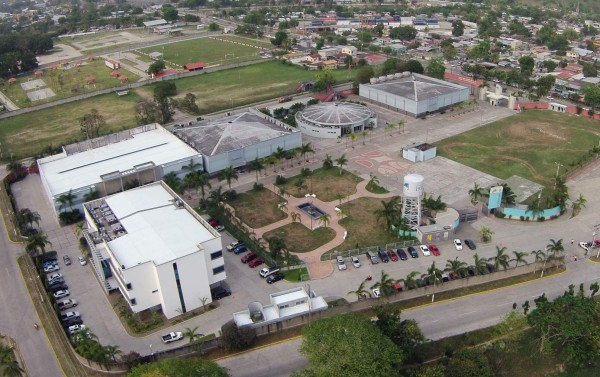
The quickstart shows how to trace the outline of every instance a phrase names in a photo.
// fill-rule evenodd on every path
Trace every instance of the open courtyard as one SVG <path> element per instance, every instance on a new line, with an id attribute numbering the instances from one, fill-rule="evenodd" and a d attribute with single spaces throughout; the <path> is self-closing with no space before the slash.
<path id="1" fill-rule="evenodd" d="M 362 181 L 361 178 L 347 171 L 333 167 L 328 169 L 321 168 L 313 170 L 310 176 L 304 177 L 300 175 L 288 178 L 287 183 L 278 186 L 288 194 L 298 198 L 304 197 L 308 193 L 315 194 L 317 198 L 325 202 L 329 202 L 337 200 L 340 201 L 356 193 L 356 184 Z"/>

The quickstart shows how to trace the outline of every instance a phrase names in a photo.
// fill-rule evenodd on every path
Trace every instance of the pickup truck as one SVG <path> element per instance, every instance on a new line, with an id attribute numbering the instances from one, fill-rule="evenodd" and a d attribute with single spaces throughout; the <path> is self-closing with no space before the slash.
<path id="1" fill-rule="evenodd" d="M 182 332 L 172 332 L 168 334 L 162 336 L 162 339 L 165 344 L 169 343 L 183 339 L 183 335 Z"/>

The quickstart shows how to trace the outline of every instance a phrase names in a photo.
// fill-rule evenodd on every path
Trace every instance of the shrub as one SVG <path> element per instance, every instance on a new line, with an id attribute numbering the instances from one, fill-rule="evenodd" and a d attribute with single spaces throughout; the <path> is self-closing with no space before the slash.
<path id="1" fill-rule="evenodd" d="M 260 191 L 264 189 L 264 185 L 262 184 L 263 183 L 255 182 L 253 186 L 253 190 L 256 191 Z"/>
<path id="2" fill-rule="evenodd" d="M 540 222 L 541 222 L 545 221 L 545 217 L 541 216 L 543 217 L 539 217 L 538 220 Z"/>
<path id="3" fill-rule="evenodd" d="M 286 177 L 279 175 L 277 175 L 275 180 L 275 184 L 278 185 L 283 185 L 287 183 L 288 179 Z"/>
<path id="4" fill-rule="evenodd" d="M 224 348 L 229 351 L 241 350 L 246 349 L 252 346 L 256 338 L 256 333 L 254 329 L 243 327 L 245 328 L 238 328 L 233 322 L 224 326 L 223 327 L 221 341 Z"/>
<path id="5" fill-rule="evenodd" d="M 520 216 L 520 220 L 523 221 L 525 220 L 524 216 Z"/>
<path id="6" fill-rule="evenodd" d="M 231 201 L 236 200 L 238 196 L 238 193 L 234 190 L 230 190 L 225 192 L 225 196 L 226 200 Z"/>
<path id="7" fill-rule="evenodd" d="M 84 218 L 83 217 L 81 213 L 78 209 L 74 209 L 70 211 L 61 212 L 59 215 L 59 220 L 62 226 L 63 225 L 70 225 L 78 222 L 82 220 Z"/>

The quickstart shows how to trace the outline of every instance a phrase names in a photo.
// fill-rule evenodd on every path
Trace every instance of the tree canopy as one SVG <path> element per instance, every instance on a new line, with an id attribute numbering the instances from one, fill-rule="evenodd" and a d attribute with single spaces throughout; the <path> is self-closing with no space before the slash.
<path id="1" fill-rule="evenodd" d="M 213 361 L 195 358 L 193 359 L 167 359 L 152 363 L 145 364 L 134 368 L 126 377 L 226 377 L 230 375 L 227 372 Z"/>
<path id="2" fill-rule="evenodd" d="M 390 30 L 389 35 L 391 38 L 396 39 L 400 39 L 405 41 L 414 40 L 417 34 L 417 30 L 414 27 L 410 26 L 401 26 L 399 27 L 395 27 Z"/>
<path id="3" fill-rule="evenodd" d="M 443 79 L 446 68 L 442 60 L 438 58 L 435 58 L 430 60 L 425 72 L 431 77 L 439 79 Z"/>

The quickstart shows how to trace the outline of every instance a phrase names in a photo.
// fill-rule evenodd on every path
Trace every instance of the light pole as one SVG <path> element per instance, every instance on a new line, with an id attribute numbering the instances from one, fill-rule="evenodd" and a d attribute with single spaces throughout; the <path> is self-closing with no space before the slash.
<path id="1" fill-rule="evenodd" d="M 152 348 L 152 344 L 149 344 L 150 351 L 150 355 L 153 361 L 154 357 L 154 356 Z"/>

